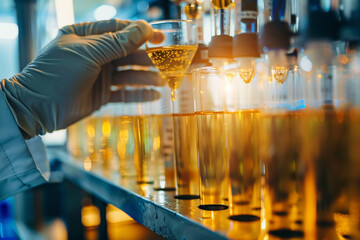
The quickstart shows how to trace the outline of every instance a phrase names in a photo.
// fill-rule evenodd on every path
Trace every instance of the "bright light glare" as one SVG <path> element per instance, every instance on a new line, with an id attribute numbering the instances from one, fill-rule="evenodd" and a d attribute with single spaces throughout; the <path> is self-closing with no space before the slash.
<path id="1" fill-rule="evenodd" d="M 42 135 L 42 139 L 45 145 L 48 146 L 53 145 L 51 146 L 61 145 L 65 144 L 66 140 L 67 134 L 66 130 L 60 130 L 49 133 L 48 133 L 43 136 Z"/>
<path id="2" fill-rule="evenodd" d="M 59 29 L 67 25 L 69 25 L 74 24 L 75 20 L 74 19 L 74 15 L 73 0 L 55 0 L 56 15 L 57 19 L 57 24 Z"/>
<path id="3" fill-rule="evenodd" d="M 116 8 L 110 5 L 104 4 L 96 8 L 94 12 L 94 17 L 97 21 L 101 20 L 105 20 L 113 18 L 117 13 L 117 12 Z"/>
<path id="4" fill-rule="evenodd" d="M 2 22 L 1 24 L 0 22 L 0 39 L 16 39 L 18 36 L 18 28 L 17 24 L 13 23 L 6 23 Z"/>
<path id="5" fill-rule="evenodd" d="M 307 56 L 303 56 L 302 58 L 301 56 L 300 63 L 300 67 L 304 70 L 302 71 L 309 72 L 312 70 L 312 63 L 308 57 Z"/>

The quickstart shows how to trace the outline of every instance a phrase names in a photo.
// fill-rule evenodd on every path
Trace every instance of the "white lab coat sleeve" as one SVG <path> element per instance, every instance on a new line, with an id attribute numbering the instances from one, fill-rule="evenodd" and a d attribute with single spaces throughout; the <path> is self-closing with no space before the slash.
<path id="1" fill-rule="evenodd" d="M 39 136 L 36 137 L 29 140 L 25 140 L 22 135 L 15 120 L 6 100 L 5 94 L 1 90 L 1 84 L 0 86 L 0 201 L 8 197 L 46 182 L 49 178 L 50 173 L 50 169 L 44 146 Z"/>

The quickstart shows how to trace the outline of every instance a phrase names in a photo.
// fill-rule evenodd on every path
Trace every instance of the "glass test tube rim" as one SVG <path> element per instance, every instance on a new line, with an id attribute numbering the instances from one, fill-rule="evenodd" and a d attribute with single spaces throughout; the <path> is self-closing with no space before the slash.
<path id="1" fill-rule="evenodd" d="M 191 20 L 173 19 L 169 19 L 171 20 L 161 20 L 149 22 L 150 25 L 153 29 L 158 30 L 165 33 L 182 31 L 184 29 L 183 28 L 181 24 L 180 27 L 173 29 L 175 28 L 168 27 L 164 28 L 163 26 L 165 26 L 162 24 L 171 23 L 183 23 L 188 24 L 191 26 L 188 28 L 195 28 L 197 25 L 195 21 Z M 154 44 L 157 45 L 162 45 L 163 47 L 168 46 L 176 46 L 189 45 L 189 46 L 193 45 L 198 46 L 198 41 L 196 38 L 195 43 L 185 44 L 163 44 L 164 41 L 160 43 Z M 149 41 L 145 42 L 146 48 L 146 50 L 149 46 L 148 47 Z M 159 26 L 157 29 L 156 25 L 160 25 Z"/>

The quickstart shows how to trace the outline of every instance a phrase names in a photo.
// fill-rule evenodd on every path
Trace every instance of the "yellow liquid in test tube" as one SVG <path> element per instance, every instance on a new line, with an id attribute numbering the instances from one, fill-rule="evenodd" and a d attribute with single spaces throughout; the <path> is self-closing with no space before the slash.
<path id="1" fill-rule="evenodd" d="M 301 157 L 301 129 L 302 111 L 289 111 L 287 112 L 262 114 L 260 120 L 260 141 L 261 157 L 265 166 L 265 183 L 264 194 L 267 232 L 281 238 L 285 233 L 282 229 L 287 229 L 287 231 L 296 236 L 304 234 L 303 229 L 303 225 L 296 224 L 297 221 L 303 221 L 304 187 L 304 175 L 303 177 L 304 162 Z"/>
<path id="2" fill-rule="evenodd" d="M 137 183 L 153 183 L 153 167 L 154 161 L 152 149 L 153 149 L 152 142 L 153 133 L 152 132 L 151 120 L 149 116 L 138 116 L 134 125 L 135 141 L 135 147 L 137 148 L 135 160 L 135 164 L 137 172 Z"/>
<path id="3" fill-rule="evenodd" d="M 349 203 L 350 211 L 350 221 L 351 237 L 354 239 L 360 239 L 360 164 L 359 159 L 360 153 L 360 149 L 359 145 L 360 141 L 360 124 L 359 126 L 360 118 L 360 107 L 353 109 L 350 113 L 350 133 L 349 137 L 350 151 L 351 166 L 353 166 L 350 171 L 351 180 L 350 181 L 350 205 Z"/>
<path id="4" fill-rule="evenodd" d="M 226 204 L 228 184 L 228 164 L 226 158 L 226 144 L 225 135 L 224 112 L 196 112 L 197 125 L 198 129 L 198 154 L 200 182 L 200 196 L 202 205 L 215 204 Z"/>
<path id="5" fill-rule="evenodd" d="M 259 122 L 258 124 L 260 114 L 258 110 L 247 110 L 243 111 L 225 114 L 226 129 L 226 133 L 228 145 L 228 154 L 230 186 L 230 192 L 229 196 L 230 204 L 230 215 L 235 216 L 242 215 L 243 219 L 260 219 L 261 199 L 261 193 L 260 189 L 261 185 L 261 169 L 259 153 Z"/>
<path id="6" fill-rule="evenodd" d="M 313 189 L 313 194 L 307 194 L 305 209 L 305 214 L 307 217 L 312 216 L 312 223 L 307 232 L 317 232 L 316 239 L 323 239 L 332 231 L 336 230 L 337 234 L 341 236 L 349 235 L 350 224 L 349 217 L 349 204 L 351 198 L 348 194 L 358 194 L 359 190 L 355 188 L 354 191 L 350 191 L 349 173 L 358 171 L 358 160 L 351 162 L 351 153 L 356 152 L 359 147 L 359 142 L 353 142 L 351 138 L 352 132 L 359 132 L 358 127 L 359 121 L 354 125 L 353 118 L 359 120 L 358 116 L 349 114 L 348 110 L 336 110 L 334 106 L 330 105 L 325 105 L 322 109 L 316 110 L 310 110 L 304 113 L 302 128 L 303 144 L 303 155 L 307 157 L 308 169 L 305 176 L 308 181 L 306 181 L 305 189 Z M 327 231 L 321 228 L 316 227 L 321 224 L 330 226 Z M 360 215 L 357 215 L 358 220 Z M 357 184 L 356 181 L 352 182 Z"/>
<path id="7" fill-rule="evenodd" d="M 176 194 L 182 196 L 199 196 L 199 175 L 197 159 L 197 127 L 195 114 L 174 114 L 173 118 L 174 124 L 174 138 L 176 158 L 176 179 L 177 185 Z"/>
<path id="8" fill-rule="evenodd" d="M 154 177 L 154 190 L 175 190 L 174 162 L 174 148 L 173 143 L 174 139 L 173 134 L 173 129 L 172 114 L 160 114 L 151 116 L 153 137 L 153 150 L 155 162 Z"/>
<path id="9" fill-rule="evenodd" d="M 118 132 L 117 141 L 117 145 L 116 147 L 120 163 L 120 173 L 122 177 L 132 176 L 136 175 L 134 158 L 136 157 L 136 150 L 137 152 L 135 141 L 135 132 L 136 117 L 132 116 L 123 116 L 121 117 L 117 117 L 115 123 L 116 121 L 117 134 Z"/>

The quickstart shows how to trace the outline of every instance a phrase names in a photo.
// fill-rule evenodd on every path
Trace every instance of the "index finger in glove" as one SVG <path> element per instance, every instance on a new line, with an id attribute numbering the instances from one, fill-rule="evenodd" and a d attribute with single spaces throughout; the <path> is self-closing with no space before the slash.
<path id="1" fill-rule="evenodd" d="M 91 53 L 90 57 L 99 64 L 102 65 L 110 62 L 114 60 L 125 56 L 133 52 L 137 49 L 151 36 L 152 30 L 151 26 L 147 22 L 139 20 L 132 23 L 120 31 L 114 32 L 105 33 L 100 35 L 93 35 L 84 37 L 84 40 L 87 40 L 89 51 Z"/>
<path id="2" fill-rule="evenodd" d="M 61 34 L 75 34 L 79 36 L 95 35 L 110 32 L 114 32 L 119 31 L 126 27 L 127 26 L 133 22 L 131 21 L 123 20 L 112 19 L 108 20 L 104 20 L 95 22 L 89 22 L 81 23 L 70 25 L 68 25 L 60 29 Z"/>

